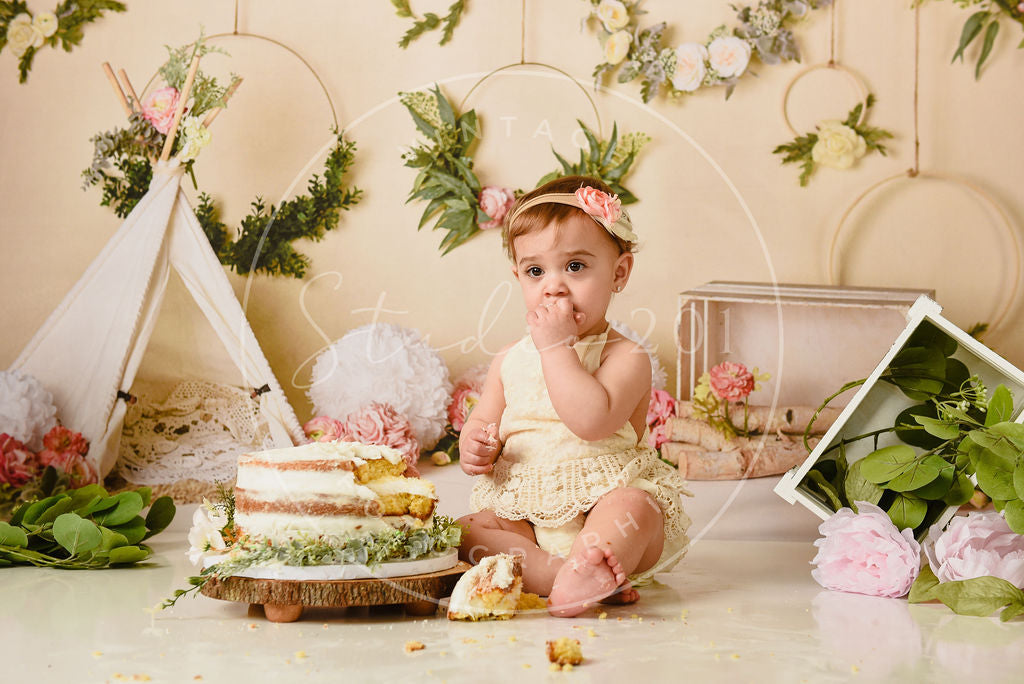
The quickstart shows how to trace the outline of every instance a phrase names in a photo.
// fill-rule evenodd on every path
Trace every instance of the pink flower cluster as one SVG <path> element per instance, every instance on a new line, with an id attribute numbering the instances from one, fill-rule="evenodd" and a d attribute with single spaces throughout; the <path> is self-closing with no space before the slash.
<path id="1" fill-rule="evenodd" d="M 709 372 L 709 380 L 711 389 L 718 398 L 730 402 L 738 402 L 747 397 L 755 388 L 755 379 L 751 371 L 742 364 L 727 361 L 714 366 Z"/>
<path id="2" fill-rule="evenodd" d="M 447 410 L 448 419 L 453 429 L 457 432 L 461 432 L 471 412 L 480 399 L 480 389 L 468 384 L 461 384 L 455 387 L 452 398 Z"/>
<path id="3" fill-rule="evenodd" d="M 372 402 L 347 416 L 343 422 L 323 415 L 316 417 L 302 426 L 309 440 L 317 442 L 346 441 L 391 447 L 401 452 L 407 465 L 406 475 L 415 477 L 419 475 L 416 464 L 420 455 L 420 445 L 414 434 L 409 420 L 397 411 L 389 404 L 381 402 Z"/>
<path id="4" fill-rule="evenodd" d="M 43 438 L 44 449 L 37 454 L 28 449 L 24 444 L 6 433 L 0 433 L 0 483 L 6 483 L 14 487 L 22 486 L 41 473 L 48 465 L 63 471 L 70 476 L 72 489 L 98 482 L 98 474 L 94 466 L 86 457 L 89 447 L 88 443 L 82 435 L 57 424 Z"/>
<path id="5" fill-rule="evenodd" d="M 610 195 L 589 185 L 578 189 L 575 193 L 576 198 L 579 202 L 582 209 L 590 215 L 604 219 L 609 226 L 615 223 L 621 216 L 621 203 L 617 195 Z"/>
<path id="6" fill-rule="evenodd" d="M 152 124 L 157 131 L 166 135 L 170 129 L 179 100 L 179 91 L 172 87 L 164 87 L 149 94 L 142 103 L 142 113 L 144 118 Z"/>
<path id="7" fill-rule="evenodd" d="M 668 441 L 669 433 L 668 419 L 677 415 L 677 404 L 674 398 L 666 391 L 653 388 L 647 413 L 646 422 L 649 427 L 648 442 L 652 448 L 658 449 L 664 442 Z"/>
<path id="8" fill-rule="evenodd" d="M 515 202 L 515 196 L 512 190 L 496 186 L 486 186 L 481 189 L 479 200 L 479 208 L 491 218 L 491 220 L 479 223 L 479 228 L 483 230 L 497 228 L 501 226 L 505 217 Z"/>

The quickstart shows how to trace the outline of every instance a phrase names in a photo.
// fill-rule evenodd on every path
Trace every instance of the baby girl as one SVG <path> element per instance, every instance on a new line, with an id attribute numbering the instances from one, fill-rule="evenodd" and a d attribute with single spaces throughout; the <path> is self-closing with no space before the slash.
<path id="1" fill-rule="evenodd" d="M 664 464 L 646 442 L 646 417 L 651 391 L 651 364 L 645 349 L 610 329 L 606 316 L 611 297 L 626 286 L 634 263 L 635 233 L 619 202 L 606 185 L 596 179 L 576 176 L 559 178 L 521 197 L 508 215 L 503 230 L 504 244 L 526 304 L 529 333 L 500 351 L 491 364 L 480 398 L 460 434 L 460 459 L 464 472 L 478 477 L 470 502 L 474 513 L 459 520 L 467 528 L 460 554 L 469 563 L 495 553 L 517 553 L 523 557 L 524 589 L 547 597 L 551 614 L 570 618 L 598 601 L 628 603 L 639 599 L 631 581 L 671 568 L 686 550 L 689 521 L 680 502 L 686 486 L 678 472 Z"/>

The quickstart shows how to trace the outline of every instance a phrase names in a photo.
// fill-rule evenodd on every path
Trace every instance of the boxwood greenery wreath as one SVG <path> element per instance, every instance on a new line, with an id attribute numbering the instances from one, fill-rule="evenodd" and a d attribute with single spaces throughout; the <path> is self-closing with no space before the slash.
<path id="1" fill-rule="evenodd" d="M 407 201 L 428 201 L 420 219 L 417 230 L 436 217 L 433 229 L 446 231 L 438 248 L 446 254 L 481 231 L 481 226 L 496 227 L 513 199 L 523 192 L 482 185 L 473 168 L 472 147 L 478 138 L 479 124 L 475 109 L 459 113 L 436 85 L 432 90 L 399 93 L 400 101 L 407 109 L 417 128 L 427 140 L 410 147 L 403 155 L 405 166 L 419 169 Z M 587 140 L 587 147 L 580 150 L 579 160 L 572 164 L 552 148 L 560 168 L 545 175 L 536 183 L 535 188 L 555 178 L 571 175 L 586 175 L 602 180 L 617 194 L 623 204 L 635 203 L 639 199 L 622 184 L 638 153 L 651 139 L 645 133 L 635 132 L 620 137 L 615 123 L 609 141 L 600 140 L 582 121 L 577 120 Z M 485 193 L 495 189 L 508 199 L 498 216 L 490 216 L 483 207 Z"/>

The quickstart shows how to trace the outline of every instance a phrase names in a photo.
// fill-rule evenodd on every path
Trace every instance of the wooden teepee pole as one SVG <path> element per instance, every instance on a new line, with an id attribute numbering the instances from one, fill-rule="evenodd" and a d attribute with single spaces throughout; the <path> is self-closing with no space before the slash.
<path id="1" fill-rule="evenodd" d="M 210 110 L 201 125 L 205 128 L 208 128 L 213 122 L 224 108 L 223 106 Z M 226 103 L 233 95 L 241 83 L 243 78 L 237 77 L 232 83 L 226 91 L 223 97 L 223 101 Z"/>
<path id="2" fill-rule="evenodd" d="M 160 161 L 168 161 L 178 129 L 185 107 L 187 101 L 190 95 L 195 76 L 198 69 L 200 58 L 198 49 L 192 60 L 185 82 L 183 86 L 175 112 L 171 127 L 168 131 L 160 158 Z"/>
<path id="3" fill-rule="evenodd" d="M 109 63 L 103 61 L 102 67 L 124 111 L 126 115 L 130 117 L 132 113 L 132 108 L 129 104 L 127 99 Z"/>
<path id="4" fill-rule="evenodd" d="M 141 103 L 136 92 L 131 83 L 125 70 L 120 68 L 117 73 L 126 95 L 134 111 L 141 113 L 142 109 Z"/>

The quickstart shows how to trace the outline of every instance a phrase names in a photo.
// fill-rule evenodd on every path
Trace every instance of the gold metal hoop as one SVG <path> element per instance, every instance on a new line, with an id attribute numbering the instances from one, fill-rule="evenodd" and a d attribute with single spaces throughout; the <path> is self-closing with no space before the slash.
<path id="1" fill-rule="evenodd" d="M 527 61 L 521 61 L 499 67 L 487 73 L 472 85 L 460 102 L 458 108 L 460 112 L 464 111 L 465 104 L 480 85 L 492 77 L 504 71 L 518 67 L 529 66 L 542 67 L 553 71 L 565 77 L 578 87 L 589 102 L 593 111 L 597 125 L 596 132 L 599 138 L 602 134 L 602 124 L 600 115 L 595 101 L 586 88 L 575 78 L 565 70 L 546 63 Z"/>
<path id="2" fill-rule="evenodd" d="M 782 100 L 782 117 L 787 128 L 795 138 L 800 135 L 793 126 L 788 114 L 788 102 L 793 86 L 804 77 L 813 72 L 825 69 L 835 70 L 844 74 L 852 81 L 858 92 L 860 101 L 864 104 L 861 109 L 860 117 L 857 122 L 858 127 L 864 121 L 867 114 L 867 100 L 869 92 L 862 78 L 848 68 L 833 60 L 823 63 L 810 66 L 801 71 L 792 78 L 786 86 Z"/>
<path id="3" fill-rule="evenodd" d="M 882 179 L 870 186 L 858 196 L 842 215 L 831 239 L 828 255 L 828 284 L 837 285 L 840 281 L 838 262 L 839 245 L 846 222 L 855 207 L 880 188 L 894 181 L 909 178 L 928 178 L 958 184 L 968 189 L 994 209 L 1000 218 L 1006 234 L 1013 246 L 1014 261 L 1012 283 L 1012 287 L 1006 289 L 1007 293 L 993 320 L 990 324 L 989 330 L 995 330 L 1004 320 L 1018 297 L 1021 280 L 1021 242 L 1008 215 L 998 203 L 987 193 L 979 187 L 968 181 L 951 175 L 935 172 L 920 172 L 912 170 Z"/>
<path id="4" fill-rule="evenodd" d="M 335 129 L 339 128 L 339 124 L 335 106 L 325 83 L 310 63 L 291 47 L 275 39 L 258 34 L 243 32 L 237 31 L 214 34 L 206 37 L 206 40 L 234 37 L 252 38 L 270 43 L 287 51 L 300 61 L 311 73 L 319 85 L 328 103 Z M 158 71 L 147 81 L 143 89 L 144 94 L 150 87 L 159 74 Z"/>

